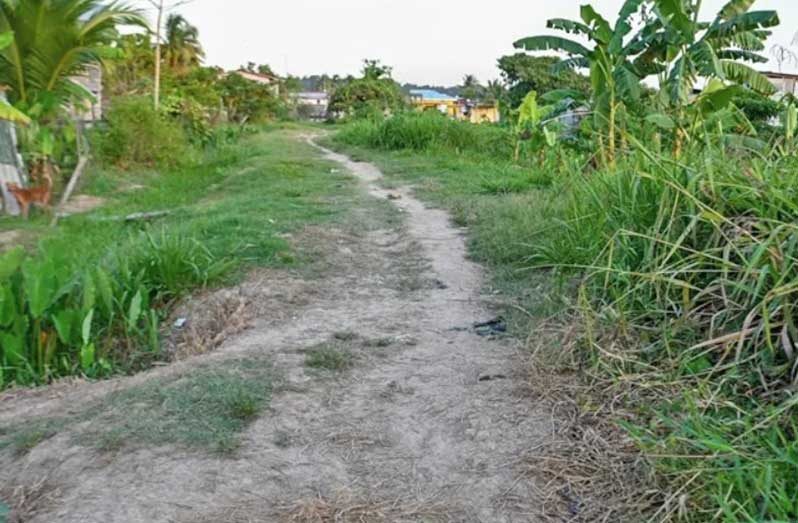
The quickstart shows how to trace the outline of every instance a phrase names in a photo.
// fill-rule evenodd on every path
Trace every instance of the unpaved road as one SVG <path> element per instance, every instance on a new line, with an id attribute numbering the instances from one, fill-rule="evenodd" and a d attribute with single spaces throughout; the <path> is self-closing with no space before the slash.
<path id="1" fill-rule="evenodd" d="M 22 413 L 59 411 L 86 395 L 96 397 L 155 375 L 187 370 L 199 363 L 248 355 L 269 356 L 286 381 L 275 393 L 269 409 L 247 428 L 242 445 L 231 458 L 177 448 L 143 448 L 109 454 L 75 444 L 63 436 L 44 441 L 25 456 L 0 460 L 0 481 L 10 484 L 32 484 L 44 478 L 58 489 L 51 502 L 28 520 L 40 523 L 348 521 L 415 521 L 516 522 L 536 521 L 541 509 L 535 480 L 516 466 L 523 455 L 548 437 L 552 429 L 548 413 L 517 393 L 522 356 L 512 340 L 478 336 L 470 326 L 495 315 L 482 301 L 483 269 L 468 260 L 463 232 L 454 227 L 445 212 L 425 207 L 407 187 L 388 191 L 380 186 L 381 173 L 374 167 L 322 149 L 325 156 L 356 176 L 370 197 L 394 204 L 402 219 L 390 221 L 390 226 L 357 230 L 318 230 L 310 235 L 331 260 L 330 274 L 311 285 L 293 276 L 254 287 L 252 299 L 287 309 L 275 314 L 260 306 L 250 329 L 227 340 L 217 351 L 130 378 L 83 386 L 48 395 L 7 399 L 0 409 L 0 421 Z M 343 332 L 357 334 L 357 339 L 387 340 L 382 348 L 362 349 L 354 369 L 324 379 L 305 369 L 303 350 Z"/>

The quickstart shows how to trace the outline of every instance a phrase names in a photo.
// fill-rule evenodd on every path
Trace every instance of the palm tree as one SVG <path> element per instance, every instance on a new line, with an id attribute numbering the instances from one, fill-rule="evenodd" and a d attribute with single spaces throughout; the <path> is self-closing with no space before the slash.
<path id="1" fill-rule="evenodd" d="M 481 94 L 482 88 L 476 76 L 472 74 L 466 74 L 463 79 L 463 82 L 461 90 L 461 97 L 468 99 L 474 99 L 479 98 Z"/>
<path id="2" fill-rule="evenodd" d="M 200 65 L 205 55 L 199 40 L 199 33 L 196 27 L 188 23 L 184 17 L 178 14 L 170 14 L 166 20 L 165 29 L 164 58 L 169 68 L 177 73 L 182 73 L 192 67 Z"/>
<path id="3" fill-rule="evenodd" d="M 41 118 L 45 119 L 55 114 L 71 99 L 87 99 L 92 95 L 71 79 L 83 73 L 89 65 L 103 62 L 114 56 L 116 51 L 111 45 L 118 37 L 117 26 L 122 25 L 145 25 L 139 11 L 115 2 L 107 3 L 97 0 L 0 0 L 0 32 L 14 31 L 14 38 L 8 47 L 0 51 L 0 84 L 8 85 L 10 102 L 24 110 L 34 108 Z"/>
<path id="4" fill-rule="evenodd" d="M 498 102 L 502 101 L 506 97 L 507 89 L 506 87 L 500 80 L 496 79 L 488 81 L 486 88 L 486 94 L 487 98 L 491 101 Z"/>
<path id="5" fill-rule="evenodd" d="M 5 94 L 6 86 L 0 86 L 0 120 L 3 120 L 26 124 L 31 120 L 23 113 L 7 103 L 5 99 Z M 10 46 L 13 42 L 14 35 L 10 32 L 6 32 L 1 34 L 0 35 L 0 51 Z"/>

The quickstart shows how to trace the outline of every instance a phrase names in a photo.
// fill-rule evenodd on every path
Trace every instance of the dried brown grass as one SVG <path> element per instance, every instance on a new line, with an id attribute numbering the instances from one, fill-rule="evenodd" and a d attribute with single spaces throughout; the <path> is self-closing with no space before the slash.
<path id="1" fill-rule="evenodd" d="M 578 348 L 585 338 L 584 322 L 561 314 L 557 319 L 550 319 L 538 325 L 528 343 L 532 350 L 524 386 L 518 392 L 525 396 L 534 398 L 550 409 L 554 430 L 552 436 L 526 454 L 518 464 L 523 474 L 538 479 L 543 501 L 539 514 L 544 520 L 578 522 L 613 522 L 646 521 L 667 496 L 651 475 L 649 464 L 630 438 L 618 425 L 619 421 L 633 419 L 633 413 L 627 409 L 633 389 L 627 383 L 607 382 L 585 369 Z"/>
<path id="2" fill-rule="evenodd" d="M 389 500 L 377 500 L 359 495 L 348 489 L 343 489 L 330 496 L 317 495 L 273 506 L 263 501 L 242 504 L 234 507 L 228 507 L 209 515 L 193 516 L 188 519 L 181 519 L 182 523 L 335 523 L 398 523 L 407 522 L 444 523 L 462 521 L 462 512 L 432 497 L 419 501 L 411 501 L 400 498 Z"/>
<path id="3" fill-rule="evenodd" d="M 0 489 L 0 498 L 8 504 L 11 511 L 6 523 L 24 523 L 32 520 L 39 514 L 47 513 L 58 501 L 61 495 L 60 488 L 46 476 L 33 483 Z"/>

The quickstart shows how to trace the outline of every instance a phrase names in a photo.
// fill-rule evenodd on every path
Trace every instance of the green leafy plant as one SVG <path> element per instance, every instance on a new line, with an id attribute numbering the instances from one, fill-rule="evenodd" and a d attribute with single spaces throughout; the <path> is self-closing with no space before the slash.
<path id="1" fill-rule="evenodd" d="M 616 127 L 619 104 L 638 100 L 641 93 L 640 82 L 643 77 L 633 62 L 634 57 L 643 50 L 647 37 L 643 31 L 627 39 L 633 28 L 630 20 L 646 0 L 626 0 L 623 5 L 614 26 L 601 16 L 589 4 L 581 7 L 581 22 L 562 19 L 552 19 L 547 22 L 547 27 L 583 36 L 591 42 L 593 47 L 589 48 L 574 40 L 558 36 L 533 36 L 516 41 L 515 47 L 531 51 L 557 50 L 568 54 L 569 58 L 555 64 L 555 70 L 570 68 L 589 68 L 595 114 L 600 118 L 599 124 L 607 130 L 609 160 L 614 161 L 617 140 Z"/>
<path id="2" fill-rule="evenodd" d="M 137 358 L 146 360 L 156 358 L 160 349 L 158 308 L 194 289 L 218 280 L 230 267 L 229 262 L 217 259 L 195 241 L 162 233 L 158 235 L 147 234 L 132 238 L 101 265 L 91 270 L 81 270 L 62 257 L 51 255 L 29 258 L 20 247 L 0 255 L 0 389 L 11 383 L 33 384 L 46 382 L 56 377 L 80 373 L 90 376 L 98 376 L 110 372 L 115 363 L 138 364 L 131 356 L 142 348 L 147 349 Z"/>
<path id="3" fill-rule="evenodd" d="M 552 106 L 540 106 L 537 102 L 537 95 L 536 91 L 531 91 L 524 99 L 515 115 L 514 133 L 516 142 L 514 150 L 514 161 L 519 162 L 522 140 L 529 140 L 535 150 L 542 151 L 545 146 L 554 147 L 557 142 L 557 134 L 552 124 L 548 124 L 544 121 L 552 112 Z"/>
<path id="4" fill-rule="evenodd" d="M 116 3 L 107 4 L 99 0 L 73 0 L 54 2 L 46 0 L 0 1 L 0 31 L 13 31 L 14 37 L 8 46 L 0 52 L 0 83 L 10 87 L 10 102 L 26 112 L 35 107 L 46 121 L 53 118 L 70 99 L 86 100 L 92 96 L 72 79 L 83 73 L 90 64 L 101 63 L 117 54 L 111 44 L 118 38 L 117 27 L 121 25 L 146 25 L 138 11 Z"/>
<path id="5" fill-rule="evenodd" d="M 113 100 L 107 114 L 107 128 L 94 133 L 92 137 L 99 155 L 104 161 L 124 167 L 136 165 L 163 166 L 175 166 L 191 160 L 191 151 L 186 133 L 178 122 L 161 112 L 154 110 L 150 101 L 145 96 L 118 98 Z"/>

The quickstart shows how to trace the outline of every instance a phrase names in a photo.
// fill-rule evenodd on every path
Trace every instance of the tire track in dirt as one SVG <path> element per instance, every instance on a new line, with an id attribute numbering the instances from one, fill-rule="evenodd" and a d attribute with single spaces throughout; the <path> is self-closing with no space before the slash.
<path id="1" fill-rule="evenodd" d="M 284 378 L 266 413 L 249 427 L 234 457 L 220 457 L 174 448 L 139 449 L 107 456 L 58 438 L 43 443 L 22 460 L 13 474 L 0 472 L 0 481 L 33 482 L 45 471 L 61 488 L 59 502 L 30 521 L 44 522 L 158 522 L 397 521 L 537 522 L 542 503 L 535 480 L 516 466 L 528 450 L 550 437 L 550 414 L 517 394 L 523 375 L 522 355 L 513 340 L 479 337 L 469 326 L 492 315 L 481 299 L 484 271 L 468 259 L 463 231 L 453 228 L 446 212 L 425 207 L 408 188 L 386 190 L 380 186 L 381 172 L 375 167 L 320 148 L 324 157 L 350 171 L 373 198 L 389 199 L 404 217 L 399 225 L 351 231 L 316 231 L 333 260 L 334 269 L 316 286 L 310 300 L 278 325 L 260 317 L 250 330 L 224 343 L 216 352 L 182 362 L 183 369 L 197 363 L 245 355 L 269 356 Z M 336 338 L 358 356 L 353 369 L 335 376 L 320 377 L 304 367 L 304 350 Z M 362 220 L 370 220 L 368 211 L 361 209 Z"/>

